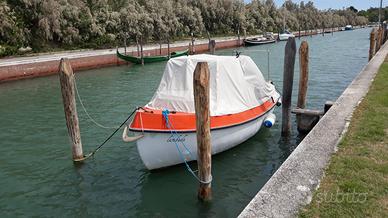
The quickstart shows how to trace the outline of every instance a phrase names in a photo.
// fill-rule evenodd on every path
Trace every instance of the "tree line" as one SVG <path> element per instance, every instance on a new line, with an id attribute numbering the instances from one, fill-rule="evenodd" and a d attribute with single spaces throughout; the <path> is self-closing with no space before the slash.
<path id="1" fill-rule="evenodd" d="M 74 48 L 100 48 L 121 45 L 125 39 L 132 43 L 142 41 L 164 42 L 168 39 L 184 38 L 192 35 L 196 37 L 221 35 L 254 34 L 270 31 L 275 32 L 282 30 L 284 25 L 290 30 L 328 28 L 348 25 L 364 25 L 368 23 L 368 19 L 350 8 L 342 10 L 318 10 L 311 1 L 298 4 L 288 0 L 278 9 L 273 0 L 252 0 L 249 4 L 241 0 L 98 0 L 0 0 L 0 48 L 14 54 L 16 48 L 30 46 L 35 51 L 41 51 L 59 48 L 65 49 Z"/>
<path id="2" fill-rule="evenodd" d="M 379 12 L 379 8 L 370 8 L 366 10 L 362 10 L 358 11 L 357 9 L 353 7 L 349 7 L 350 10 L 352 10 L 360 16 L 363 16 L 368 18 L 369 22 L 378 22 Z M 381 21 L 384 21 L 388 20 L 388 7 L 384 7 L 386 8 L 382 8 L 381 13 Z"/>

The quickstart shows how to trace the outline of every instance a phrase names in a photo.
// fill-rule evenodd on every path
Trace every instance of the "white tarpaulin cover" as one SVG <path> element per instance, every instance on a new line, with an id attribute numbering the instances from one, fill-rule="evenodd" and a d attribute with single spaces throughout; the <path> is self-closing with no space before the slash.
<path id="1" fill-rule="evenodd" d="M 170 59 L 167 64 L 159 86 L 151 101 L 146 106 L 150 108 L 162 110 L 167 109 L 171 111 L 195 113 L 193 90 L 193 75 L 197 62 L 208 62 L 210 73 L 210 112 L 211 116 L 231 114 L 242 112 L 260 105 L 271 97 L 276 101 L 280 96 L 276 91 L 274 86 L 265 80 L 261 72 L 250 57 L 241 55 L 237 58 L 234 56 L 219 56 L 202 54 L 200 55 L 187 56 Z"/>

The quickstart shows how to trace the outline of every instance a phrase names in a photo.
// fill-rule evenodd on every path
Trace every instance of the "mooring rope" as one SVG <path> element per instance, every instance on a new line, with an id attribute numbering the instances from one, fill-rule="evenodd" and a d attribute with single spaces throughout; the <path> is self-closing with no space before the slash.
<path id="1" fill-rule="evenodd" d="M 177 138 L 173 138 L 176 148 L 183 162 L 184 162 L 187 169 L 193 176 L 196 180 L 202 184 L 209 184 L 212 182 L 212 178 L 211 176 L 209 181 L 205 181 L 201 180 L 195 172 L 198 172 L 193 170 L 192 169 L 188 163 L 184 155 L 179 147 L 179 145 L 177 141 L 180 141 L 183 146 L 190 155 L 192 160 L 194 160 L 194 157 L 190 150 L 188 148 L 182 140 L 176 140 L 180 138 L 179 137 L 177 132 L 174 128 L 168 116 L 170 112 L 168 112 L 170 111 L 166 109 L 162 111 L 162 114 L 165 120 L 167 128 L 170 129 L 171 135 L 173 137 L 178 136 Z"/>
<path id="2" fill-rule="evenodd" d="M 90 153 L 86 155 L 83 156 L 85 157 L 80 160 L 79 161 L 85 160 L 92 156 L 103 146 L 120 130 L 122 126 L 124 126 L 127 122 L 133 115 L 138 109 L 139 108 L 135 108 L 133 112 L 122 122 L 120 126 L 116 128 L 116 130 L 112 133 L 98 146 Z"/>
<path id="3" fill-rule="evenodd" d="M 77 96 L 78 99 L 83 110 L 89 119 L 97 126 L 101 128 L 108 129 L 116 129 L 117 127 L 118 126 L 114 127 L 111 127 L 105 126 L 99 123 L 94 119 L 91 116 L 86 109 L 83 103 L 83 100 L 82 100 L 80 95 L 78 89 L 76 81 L 75 73 L 74 75 L 74 84 L 76 85 L 74 85 Z"/>

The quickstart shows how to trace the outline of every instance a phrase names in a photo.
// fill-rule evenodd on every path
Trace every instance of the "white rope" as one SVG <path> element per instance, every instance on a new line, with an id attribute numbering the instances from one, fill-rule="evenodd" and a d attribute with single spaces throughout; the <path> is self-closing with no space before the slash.
<path id="1" fill-rule="evenodd" d="M 118 128 L 118 126 L 114 127 L 111 127 L 105 126 L 99 123 L 94 119 L 93 119 L 87 111 L 85 107 L 78 91 L 76 80 L 75 74 L 73 74 L 74 76 L 74 81 L 76 93 L 82 108 L 83 108 L 83 110 L 87 116 L 96 126 L 106 129 L 114 129 Z"/>
<path id="2" fill-rule="evenodd" d="M 245 50 L 240 50 L 244 52 L 249 51 L 256 52 L 254 51 L 263 52 L 268 52 L 268 50 L 255 50 L 247 49 L 243 49 Z"/>

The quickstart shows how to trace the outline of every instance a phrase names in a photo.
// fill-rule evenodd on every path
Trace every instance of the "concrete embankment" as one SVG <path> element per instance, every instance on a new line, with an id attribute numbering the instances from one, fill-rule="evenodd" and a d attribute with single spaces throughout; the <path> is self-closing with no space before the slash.
<path id="1" fill-rule="evenodd" d="M 295 217 L 301 207 L 311 202 L 313 192 L 319 185 L 320 181 L 324 174 L 324 171 L 330 160 L 331 156 L 336 150 L 338 144 L 346 131 L 352 116 L 353 112 L 363 98 L 367 93 L 372 82 L 380 67 L 388 53 L 388 42 L 384 45 L 351 83 L 331 108 L 322 118 L 309 134 L 305 138 L 251 201 L 238 217 Z"/>
<path id="2" fill-rule="evenodd" d="M 75 71 L 87 69 L 91 69 L 100 67 L 124 64 L 124 62 L 116 57 L 116 49 L 107 49 L 105 50 L 96 50 L 72 52 L 65 52 L 25 57 L 21 57 L 0 59 L 0 82 L 50 75 L 58 72 L 59 62 L 61 58 L 67 58 L 70 60 L 72 67 Z M 220 49 L 240 46 L 243 40 L 239 40 L 235 37 L 216 38 L 216 48 Z M 144 56 L 165 55 L 169 52 L 166 45 L 163 45 L 161 51 L 159 45 L 149 45 L 144 47 Z M 195 53 L 208 52 L 208 39 L 195 41 Z M 170 45 L 170 52 L 188 49 L 190 41 L 182 41 Z M 137 47 L 127 47 L 127 54 L 137 55 Z M 119 48 L 120 52 L 124 52 L 124 48 Z"/>

